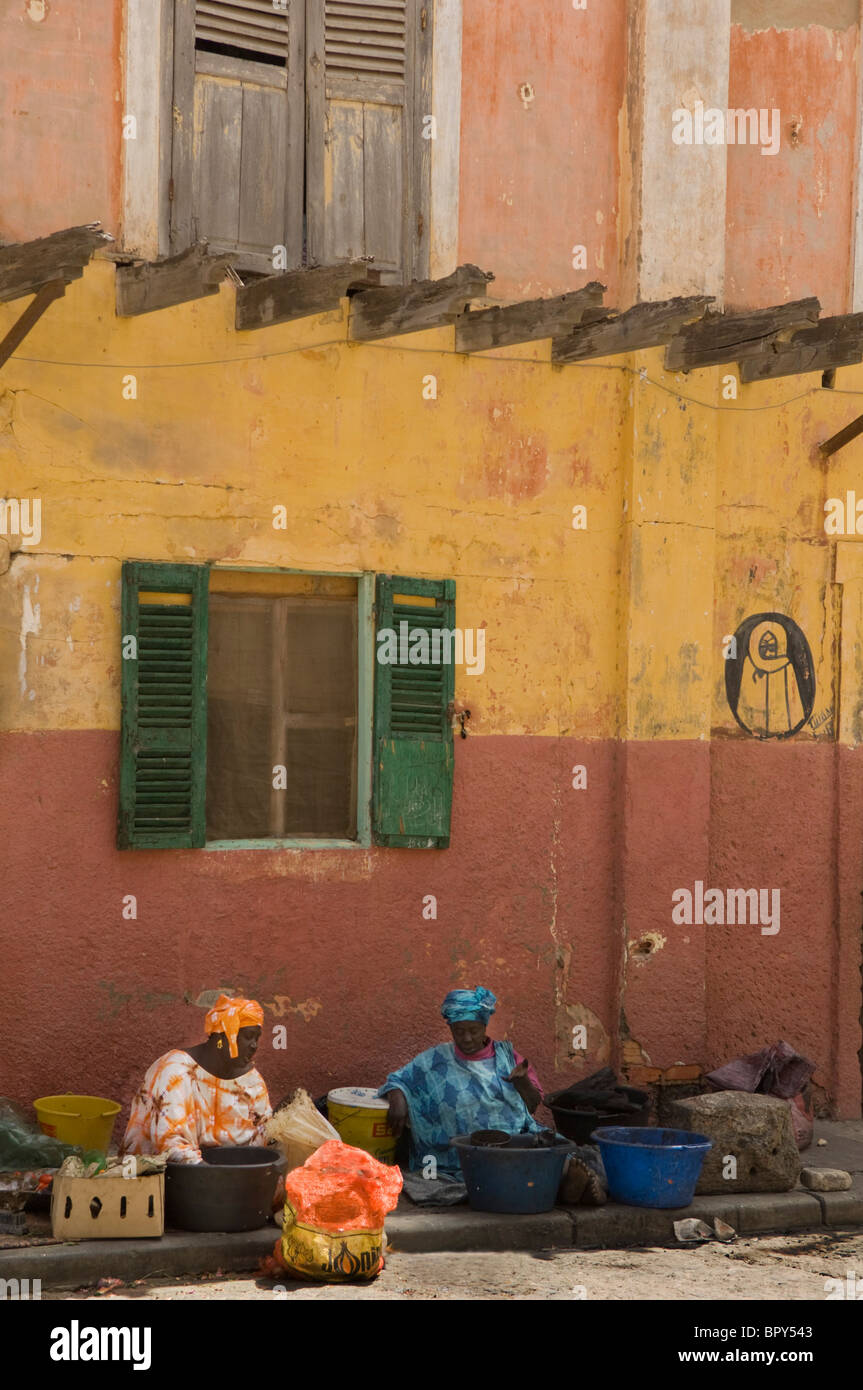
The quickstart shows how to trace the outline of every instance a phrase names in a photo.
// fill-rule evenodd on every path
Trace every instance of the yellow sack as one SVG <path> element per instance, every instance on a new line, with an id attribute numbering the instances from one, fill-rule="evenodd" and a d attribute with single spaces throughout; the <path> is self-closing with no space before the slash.
<path id="1" fill-rule="evenodd" d="M 386 1238 L 383 1229 L 333 1233 L 297 1221 L 296 1214 L 290 1203 L 286 1203 L 281 1244 L 281 1260 L 286 1269 L 300 1277 L 332 1282 L 339 1282 L 375 1278 L 381 1269 Z"/>

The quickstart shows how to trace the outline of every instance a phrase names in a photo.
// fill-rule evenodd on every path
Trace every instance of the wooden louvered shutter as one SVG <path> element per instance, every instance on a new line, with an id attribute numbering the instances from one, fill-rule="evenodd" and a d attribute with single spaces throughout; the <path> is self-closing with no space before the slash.
<path id="1" fill-rule="evenodd" d="M 122 719 L 118 848 L 183 848 L 203 846 L 205 839 L 206 741 L 206 680 L 208 567 L 125 561 L 122 572 Z"/>
<path id="2" fill-rule="evenodd" d="M 235 251 L 239 267 L 272 274 L 274 246 L 286 246 L 288 268 L 302 262 L 304 126 L 304 53 L 305 0 L 285 0 L 284 5 L 268 0 L 176 0 L 174 35 L 174 110 L 171 223 L 172 250 L 179 251 L 199 240 L 207 240 L 213 252 Z"/>
<path id="3" fill-rule="evenodd" d="M 376 629 L 373 824 L 375 843 L 395 847 L 447 848 L 449 843 L 453 777 L 453 738 L 447 708 L 454 695 L 453 650 L 443 636 L 437 651 L 431 635 L 455 630 L 455 582 L 378 576 L 376 596 Z M 411 636 L 424 632 L 429 635 L 429 663 L 410 663 Z M 385 649 L 383 639 L 391 632 L 399 646 L 397 665 L 379 660 Z M 414 655 L 424 655 L 420 638 Z"/>
<path id="4" fill-rule="evenodd" d="M 429 232 L 428 197 L 430 141 L 422 138 L 423 114 L 430 114 L 431 0 L 307 0 L 307 226 L 310 258 L 323 264 L 367 255 L 392 280 L 422 278 L 427 272 Z"/>

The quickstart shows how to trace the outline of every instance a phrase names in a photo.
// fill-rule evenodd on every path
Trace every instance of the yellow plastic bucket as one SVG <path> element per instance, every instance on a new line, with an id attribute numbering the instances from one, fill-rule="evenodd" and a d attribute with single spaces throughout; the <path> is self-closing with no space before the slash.
<path id="1" fill-rule="evenodd" d="M 343 1142 L 367 1152 L 383 1163 L 391 1164 L 395 1162 L 396 1140 L 391 1131 L 388 1122 L 388 1100 L 376 1097 L 376 1088 L 356 1087 L 346 1087 L 332 1090 L 328 1093 L 328 1116 Z"/>
<path id="2" fill-rule="evenodd" d="M 120 1104 L 106 1098 L 86 1095 L 65 1094 L 38 1098 L 33 1103 L 41 1129 L 44 1133 L 66 1143 L 79 1146 L 86 1150 L 96 1150 L 106 1153 L 110 1143 L 116 1117 L 122 1108 Z"/>

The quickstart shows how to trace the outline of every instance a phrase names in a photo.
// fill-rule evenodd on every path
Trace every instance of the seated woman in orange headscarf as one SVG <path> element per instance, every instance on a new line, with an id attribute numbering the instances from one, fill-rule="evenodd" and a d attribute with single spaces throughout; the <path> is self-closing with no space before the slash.
<path id="1" fill-rule="evenodd" d="M 256 1001 L 221 995 L 205 1017 L 206 1041 L 186 1049 L 172 1049 L 151 1065 L 134 1099 L 121 1151 L 125 1154 L 167 1154 L 171 1160 L 193 1163 L 202 1162 L 201 1145 L 264 1145 L 264 1125 L 272 1113 L 266 1084 L 252 1063 L 262 1033 L 263 1011 Z"/>

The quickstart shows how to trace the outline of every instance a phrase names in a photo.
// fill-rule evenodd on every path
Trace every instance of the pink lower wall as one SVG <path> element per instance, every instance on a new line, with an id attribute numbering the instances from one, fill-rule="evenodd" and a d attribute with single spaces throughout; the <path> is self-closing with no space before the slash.
<path id="1" fill-rule="evenodd" d="M 457 739 L 452 847 L 449 851 L 121 852 L 114 850 L 118 740 L 114 733 L 5 734 L 0 740 L 5 787 L 28 792 L 2 798 L 0 835 L 4 850 L 4 1059 L 0 1092 L 27 1101 L 40 1094 L 75 1089 L 127 1099 L 148 1064 L 172 1045 L 189 1045 L 201 1037 L 202 1010 L 193 1003 L 202 991 L 228 985 L 259 998 L 267 1017 L 259 1064 L 275 1099 L 298 1083 L 317 1094 L 337 1084 L 376 1084 L 392 1066 L 444 1036 L 437 1009 L 444 992 L 455 985 L 484 983 L 501 999 L 494 1026 L 535 1063 L 547 1088 L 618 1057 L 621 1035 L 637 1042 L 653 1066 L 695 1061 L 710 1066 L 783 1037 L 818 1062 L 816 1078 L 843 1117 L 860 1114 L 860 896 L 863 874 L 863 755 L 810 744 L 767 745 L 745 740 L 635 744 L 524 737 Z M 782 919 L 779 936 L 762 936 L 757 926 L 688 929 L 671 923 L 671 893 L 697 877 L 711 886 L 781 887 Z M 569 1041 L 579 1005 L 592 1016 L 588 1059 L 570 1056 Z M 128 893 L 137 897 L 137 921 L 123 921 L 121 904 Z M 572 789 L 571 768 L 588 767 L 588 790 Z M 272 1050 L 272 1025 L 287 1027 L 287 1050 Z M 437 896 L 438 920 L 423 920 L 423 897 Z M 649 933 L 663 942 L 636 949 Z"/>

